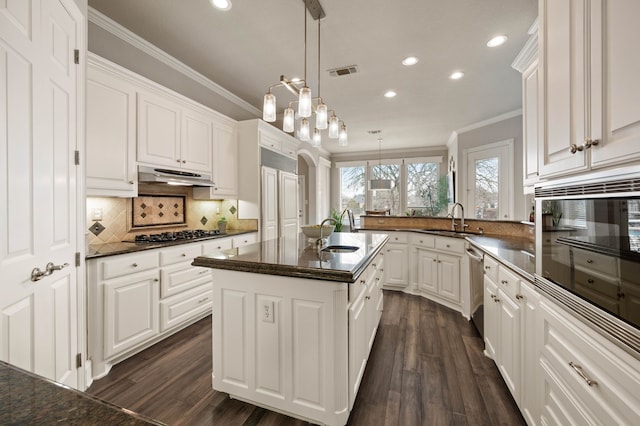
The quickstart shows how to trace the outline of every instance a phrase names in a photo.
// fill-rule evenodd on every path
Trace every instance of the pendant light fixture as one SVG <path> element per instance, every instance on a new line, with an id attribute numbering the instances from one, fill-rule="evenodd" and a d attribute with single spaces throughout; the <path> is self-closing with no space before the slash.
<path id="1" fill-rule="evenodd" d="M 369 190 L 390 190 L 392 184 L 391 180 L 387 179 L 377 178 L 379 179 L 371 179 L 369 182 Z M 378 139 L 379 145 L 379 169 L 381 169 L 381 145 L 382 139 L 380 138 Z"/>
<path id="2" fill-rule="evenodd" d="M 277 114 L 276 96 L 271 90 L 276 87 L 283 86 L 296 96 L 296 100 L 290 102 L 283 115 L 283 131 L 290 133 L 294 132 L 296 128 L 296 118 L 301 118 L 298 130 L 298 138 L 306 142 L 311 141 L 314 146 L 320 146 L 322 141 L 322 131 L 328 129 L 328 138 L 337 139 L 340 146 L 345 146 L 348 142 L 347 127 L 338 117 L 334 111 L 330 111 L 320 95 L 321 71 L 320 63 L 321 55 L 321 30 L 320 19 L 326 16 L 323 9 L 318 0 L 301 0 L 304 4 L 304 80 L 290 80 L 281 74 L 280 81 L 269 86 L 268 91 L 264 96 L 263 107 L 263 120 L 267 122 L 275 122 Z M 318 97 L 313 97 L 307 81 L 307 13 L 310 13 L 313 19 L 318 21 Z M 309 123 L 309 117 L 315 112 L 315 125 L 312 132 Z M 292 107 L 293 103 L 298 103 L 297 110 L 297 115 Z"/>

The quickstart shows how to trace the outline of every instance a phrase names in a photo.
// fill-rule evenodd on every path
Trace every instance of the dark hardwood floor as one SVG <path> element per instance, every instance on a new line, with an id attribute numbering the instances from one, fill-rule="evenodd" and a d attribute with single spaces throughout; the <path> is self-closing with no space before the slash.
<path id="1" fill-rule="evenodd" d="M 420 297 L 385 291 L 384 310 L 374 345 L 348 425 L 396 425 L 400 426 L 423 425 L 521 425 L 525 424 L 494 363 L 483 356 L 483 343 L 475 328 L 458 313 Z M 93 383 L 87 392 L 118 405 L 172 425 L 302 425 L 307 423 L 235 400 L 211 389 L 211 321 L 208 317 L 114 367 L 108 376 Z"/>

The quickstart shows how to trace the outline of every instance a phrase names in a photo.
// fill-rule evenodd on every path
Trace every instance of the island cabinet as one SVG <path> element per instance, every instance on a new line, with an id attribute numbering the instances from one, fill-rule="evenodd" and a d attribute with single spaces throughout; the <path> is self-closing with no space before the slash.
<path id="1" fill-rule="evenodd" d="M 539 93 L 540 110 L 539 121 L 539 172 L 541 177 L 559 176 L 596 168 L 615 166 L 640 160 L 640 152 L 636 148 L 640 142 L 640 110 L 636 107 L 640 94 L 640 80 L 637 76 L 640 62 L 636 44 L 640 36 L 640 28 L 632 18 L 640 15 L 640 2 L 633 0 L 540 0 L 539 5 L 540 26 Z"/>
<path id="2" fill-rule="evenodd" d="M 282 238 L 266 240 L 209 256 L 197 257 L 193 264 L 212 268 L 213 286 L 213 388 L 247 402 L 318 424 L 346 425 L 358 391 L 375 337 L 383 306 L 382 281 L 386 253 L 382 250 L 388 236 L 379 234 L 335 233 L 328 238 L 328 246 L 352 246 L 357 250 L 349 252 L 317 252 L 302 233 L 297 240 Z"/>
<path id="3" fill-rule="evenodd" d="M 384 273 L 384 282 L 385 288 L 394 289 L 405 289 L 409 284 L 409 249 L 408 242 L 409 234 L 406 232 L 387 232 L 390 236 L 389 242 L 385 246 L 385 252 L 387 263 Z"/>

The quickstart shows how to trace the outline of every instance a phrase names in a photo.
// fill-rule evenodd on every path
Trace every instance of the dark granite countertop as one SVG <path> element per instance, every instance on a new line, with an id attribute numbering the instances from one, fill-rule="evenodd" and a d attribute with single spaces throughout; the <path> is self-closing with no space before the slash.
<path id="1" fill-rule="evenodd" d="M 92 396 L 67 387 L 25 371 L 0 361 L 0 425 L 21 425 L 25 424 L 36 425 L 55 424 L 76 425 L 163 425 L 161 423 L 131 411 L 121 408 Z"/>
<path id="2" fill-rule="evenodd" d="M 192 264 L 198 266 L 246 272 L 297 277 L 351 283 L 355 281 L 381 249 L 388 239 L 388 234 L 358 233 L 349 233 L 335 232 L 329 237 L 326 245 L 337 245 L 358 246 L 359 250 L 349 253 L 333 253 L 317 252 L 313 243 L 302 234 L 296 239 L 279 238 L 260 242 L 234 249 L 226 250 L 197 257 Z"/>
<path id="3" fill-rule="evenodd" d="M 224 234 L 196 239 L 181 240 L 162 242 L 145 243 L 125 242 L 119 242 L 89 245 L 88 249 L 85 255 L 85 259 L 90 259 L 95 258 L 129 253 L 178 245 L 192 243 L 202 242 L 215 239 L 237 236 L 238 235 L 257 232 L 256 230 L 229 230 Z"/>
<path id="4" fill-rule="evenodd" d="M 466 238 L 471 244 L 493 257 L 513 270 L 533 283 L 535 270 L 535 243 L 531 240 L 526 238 L 501 236 L 500 237 L 472 235 Z"/>

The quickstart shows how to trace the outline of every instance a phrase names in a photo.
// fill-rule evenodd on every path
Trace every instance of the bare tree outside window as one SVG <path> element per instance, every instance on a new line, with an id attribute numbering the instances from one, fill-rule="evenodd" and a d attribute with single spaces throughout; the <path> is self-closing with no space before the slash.
<path id="1" fill-rule="evenodd" d="M 476 185 L 475 198 L 475 217 L 479 219 L 497 219 L 499 210 L 499 156 L 481 159 L 475 161 L 475 181 Z"/>
<path id="2" fill-rule="evenodd" d="M 366 184 L 365 179 L 365 166 L 356 166 L 354 167 L 341 167 L 340 170 L 341 183 L 340 190 L 340 211 L 346 208 L 351 209 L 358 221 L 360 216 L 365 214 L 365 206 L 366 202 L 365 195 Z"/>
<path id="3" fill-rule="evenodd" d="M 439 169 L 437 163 L 409 163 L 407 166 L 407 204 L 408 214 L 419 216 L 438 216 L 447 209 L 446 177 L 445 180 L 439 176 Z"/>

